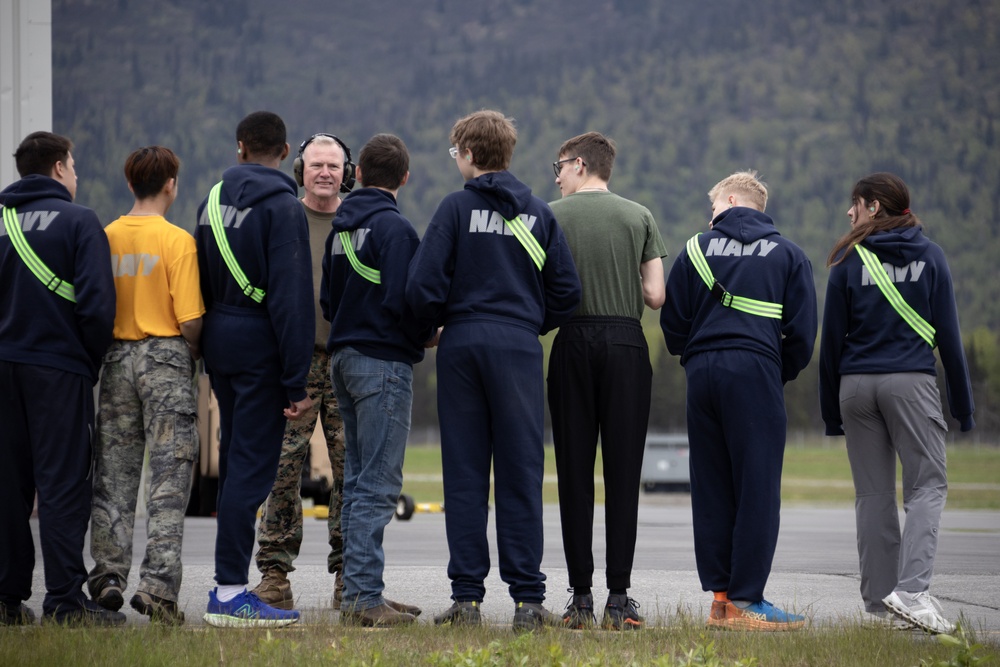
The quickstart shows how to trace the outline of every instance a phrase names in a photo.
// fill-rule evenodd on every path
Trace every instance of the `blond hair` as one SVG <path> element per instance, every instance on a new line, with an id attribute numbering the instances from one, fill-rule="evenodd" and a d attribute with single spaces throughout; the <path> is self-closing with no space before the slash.
<path id="1" fill-rule="evenodd" d="M 735 195 L 746 201 L 748 205 L 763 212 L 766 205 L 768 194 L 767 185 L 760 179 L 756 170 L 743 170 L 735 173 L 718 182 L 708 193 L 709 200 L 714 203 L 719 196 Z"/>

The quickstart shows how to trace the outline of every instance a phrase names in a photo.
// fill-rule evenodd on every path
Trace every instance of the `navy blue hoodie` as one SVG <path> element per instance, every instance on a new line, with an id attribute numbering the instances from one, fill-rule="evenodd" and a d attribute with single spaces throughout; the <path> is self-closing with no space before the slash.
<path id="1" fill-rule="evenodd" d="M 682 365 L 693 355 L 706 351 L 740 349 L 765 355 L 781 366 L 782 382 L 792 381 L 809 362 L 815 343 L 817 328 L 817 305 L 811 263 L 799 247 L 780 236 L 769 216 L 749 207 L 732 207 L 713 219 L 713 228 L 697 238 L 716 280 L 732 294 L 756 300 L 783 304 L 782 319 L 755 316 L 726 307 L 714 297 L 694 267 L 685 249 L 677 257 L 668 276 L 666 300 L 661 312 L 660 321 L 669 353 L 681 356 Z"/>
<path id="2" fill-rule="evenodd" d="M 487 173 L 466 182 L 463 190 L 450 194 L 443 199 L 431 221 L 410 268 L 405 298 L 424 325 L 440 326 L 457 317 L 514 321 L 543 335 L 568 320 L 580 303 L 582 289 L 568 245 L 547 203 L 532 195 L 530 189 L 507 171 Z M 527 251 L 503 222 L 519 216 L 546 253 L 546 260 L 540 272 Z"/>
<path id="3" fill-rule="evenodd" d="M 825 305 L 820 356 L 820 402 L 827 435 L 843 435 L 839 398 L 840 376 L 850 374 L 880 374 L 914 372 L 936 375 L 934 351 L 893 308 L 870 276 L 857 252 L 850 251 L 842 263 L 831 267 Z M 962 342 L 950 271 L 941 248 L 925 237 L 920 227 L 905 227 L 869 235 L 861 244 L 879 258 L 905 302 L 936 329 L 936 342 L 945 372 L 948 400 L 953 417 L 959 421 L 963 432 L 974 428 L 974 404 L 966 359 Z"/>
<path id="4" fill-rule="evenodd" d="M 240 309 L 267 313 L 272 325 L 283 370 L 281 380 L 292 402 L 306 398 L 305 384 L 314 345 L 314 327 L 305 324 L 315 322 L 315 306 L 307 220 L 293 179 L 277 170 L 257 164 L 240 164 L 224 171 L 220 200 L 229 245 L 240 266 L 252 285 L 267 292 L 261 304 L 243 294 L 222 257 L 212 231 L 206 209 L 207 197 L 198 208 L 198 223 L 195 232 L 202 291 L 207 317 L 217 304 L 225 305 L 230 312 Z"/>
<path id="5" fill-rule="evenodd" d="M 423 343 L 431 337 L 432 328 L 421 329 L 405 304 L 404 295 L 408 266 L 419 244 L 417 233 L 410 222 L 400 213 L 393 195 L 381 189 L 366 187 L 349 193 L 339 206 L 332 223 L 333 229 L 327 240 L 323 260 L 323 275 L 320 302 L 324 317 L 332 323 L 326 350 L 349 346 L 369 357 L 412 364 L 421 361 L 424 355 Z M 344 231 L 350 232 L 353 250 L 361 264 L 380 272 L 380 283 L 376 284 L 363 277 L 351 266 L 338 234 Z"/>
<path id="6" fill-rule="evenodd" d="M 28 175 L 0 192 L 0 206 L 14 207 L 27 243 L 56 276 L 74 285 L 76 304 L 48 290 L 22 261 L 0 222 L 0 360 L 49 367 L 86 376 L 96 383 L 103 355 L 112 341 L 116 299 L 108 240 L 96 215 L 92 210 L 73 203 L 69 191 L 59 182 L 46 176 Z"/>

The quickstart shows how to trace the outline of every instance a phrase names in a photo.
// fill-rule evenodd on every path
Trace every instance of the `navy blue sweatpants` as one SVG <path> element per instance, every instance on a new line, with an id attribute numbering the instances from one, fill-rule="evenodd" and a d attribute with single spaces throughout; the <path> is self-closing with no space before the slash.
<path id="1" fill-rule="evenodd" d="M 220 430 L 219 485 L 217 511 L 217 536 L 215 554 L 216 582 L 221 585 L 244 585 L 248 582 L 249 566 L 255 542 L 255 527 L 257 511 L 268 495 L 274 483 L 287 419 L 282 412 L 289 404 L 287 393 L 280 383 L 282 371 L 277 344 L 270 320 L 266 315 L 215 305 L 205 318 L 202 341 L 205 360 L 212 386 L 219 404 Z"/>
<path id="2" fill-rule="evenodd" d="M 489 319 L 449 321 L 444 329 L 437 354 L 438 409 L 441 431 L 446 527 L 450 558 L 447 572 L 452 582 L 452 598 L 459 601 L 483 600 L 485 593 L 484 581 L 490 569 L 487 527 L 491 462 L 495 483 L 497 540 L 500 574 L 514 601 L 543 602 L 545 590 L 544 577 L 540 570 L 543 547 L 542 503 L 544 409 L 542 352 L 537 333 L 526 326 Z"/>
<path id="3" fill-rule="evenodd" d="M 687 389 L 687 421 L 689 438 L 693 520 L 696 562 L 703 589 L 707 591 L 727 591 L 731 600 L 761 601 L 770 572 L 779 530 L 780 488 L 787 419 L 779 364 L 765 356 L 742 350 L 697 353 L 686 361 Z"/>
<path id="4" fill-rule="evenodd" d="M 92 382 L 88 377 L 51 368 L 0 361 L 0 469 L 0 601 L 13 608 L 31 597 L 32 574 L 35 562 L 35 550 L 29 522 L 37 489 L 40 542 L 44 563 L 46 594 L 43 601 L 43 613 L 53 614 L 60 608 L 80 608 L 85 599 L 82 589 L 87 577 L 83 551 L 91 510 L 91 485 L 92 439 L 95 412 Z"/>

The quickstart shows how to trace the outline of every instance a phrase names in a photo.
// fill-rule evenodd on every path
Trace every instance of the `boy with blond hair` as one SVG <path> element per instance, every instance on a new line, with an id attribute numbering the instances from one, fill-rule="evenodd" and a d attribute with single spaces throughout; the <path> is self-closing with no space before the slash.
<path id="1" fill-rule="evenodd" d="M 805 625 L 803 617 L 778 608 L 763 598 L 778 536 L 781 474 L 786 431 L 783 385 L 797 376 L 810 360 L 817 331 L 816 299 L 811 264 L 802 250 L 779 235 L 771 218 L 764 214 L 768 189 L 754 171 L 742 171 L 723 179 L 709 191 L 713 215 L 708 232 L 691 238 L 674 263 L 667 280 L 667 298 L 660 317 L 669 353 L 680 356 L 687 376 L 687 411 L 696 563 L 703 589 L 715 595 L 707 625 L 734 629 L 775 631 L 796 629 Z"/>

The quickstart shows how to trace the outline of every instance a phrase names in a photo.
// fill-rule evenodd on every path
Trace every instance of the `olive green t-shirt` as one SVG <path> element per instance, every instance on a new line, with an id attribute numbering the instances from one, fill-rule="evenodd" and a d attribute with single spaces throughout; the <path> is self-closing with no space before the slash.
<path id="1" fill-rule="evenodd" d="M 667 255 L 666 248 L 652 215 L 646 207 L 607 191 L 586 191 L 575 193 L 549 204 L 566 238 L 579 274 L 583 290 L 582 301 L 575 316 L 614 316 L 640 319 L 644 310 L 640 265 L 649 260 Z"/>
<path id="2" fill-rule="evenodd" d="M 335 214 L 315 211 L 303 203 L 309 227 L 309 239 L 312 261 L 314 296 L 316 306 L 315 323 L 317 345 L 325 346 L 329 337 L 331 326 L 330 322 L 324 319 L 319 305 L 319 301 L 322 277 L 322 264 L 326 241 L 332 230 L 332 221 Z"/>

